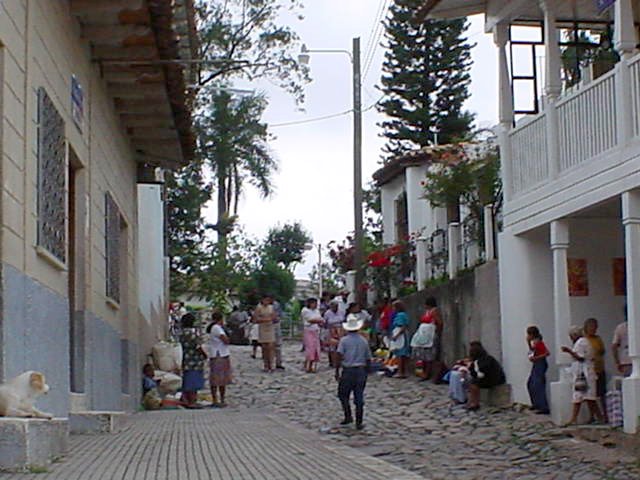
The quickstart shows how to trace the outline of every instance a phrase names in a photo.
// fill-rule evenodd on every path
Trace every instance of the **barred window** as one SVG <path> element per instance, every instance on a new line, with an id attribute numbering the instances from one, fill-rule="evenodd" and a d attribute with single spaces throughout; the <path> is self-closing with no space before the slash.
<path id="1" fill-rule="evenodd" d="M 115 302 L 120 304 L 120 285 L 121 243 L 122 221 L 120 212 L 116 203 L 109 192 L 105 193 L 105 235 L 106 257 L 106 296 Z"/>
<path id="2" fill-rule="evenodd" d="M 44 88 L 40 87 L 37 92 L 37 137 L 38 181 L 37 204 L 38 217 L 37 244 L 45 249 L 61 262 L 66 263 L 66 235 L 65 220 L 66 210 L 65 191 L 66 183 L 64 121 Z"/>

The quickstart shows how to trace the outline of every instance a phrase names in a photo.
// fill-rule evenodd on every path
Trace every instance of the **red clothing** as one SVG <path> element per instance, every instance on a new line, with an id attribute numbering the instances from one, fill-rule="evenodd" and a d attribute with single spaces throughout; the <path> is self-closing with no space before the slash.
<path id="1" fill-rule="evenodd" d="M 435 322 L 435 309 L 432 309 L 428 311 L 420 318 L 420 323 L 425 324 L 430 324 Z"/>
<path id="2" fill-rule="evenodd" d="M 391 324 L 393 309 L 390 305 L 386 305 L 382 310 L 380 316 L 380 320 L 379 324 L 381 331 L 386 331 L 390 328 Z"/>
<path id="3" fill-rule="evenodd" d="M 532 342 L 531 346 L 532 350 L 532 355 L 536 357 L 548 354 L 548 350 L 545 344 L 542 340 L 539 340 Z"/>

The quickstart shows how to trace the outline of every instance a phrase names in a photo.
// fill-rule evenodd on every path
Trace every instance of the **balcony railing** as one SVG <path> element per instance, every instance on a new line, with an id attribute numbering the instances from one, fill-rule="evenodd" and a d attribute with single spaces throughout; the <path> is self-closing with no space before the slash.
<path id="1" fill-rule="evenodd" d="M 630 135 L 640 138 L 640 54 L 630 61 L 618 63 L 614 69 L 606 74 L 561 98 L 556 104 L 549 107 L 556 110 L 543 112 L 535 117 L 527 118 L 509 133 L 511 148 L 511 175 L 507 180 L 513 196 L 517 197 L 550 179 L 551 169 L 559 175 L 604 153 L 618 146 L 618 133 L 621 114 L 618 110 L 617 95 L 623 95 L 626 106 L 630 104 L 632 121 Z M 551 164 L 553 149 L 548 135 L 552 113 L 557 118 L 557 164 Z M 628 69 L 630 86 L 627 91 L 618 92 L 618 86 L 622 83 L 617 81 L 617 76 L 626 73 L 623 69 Z"/>
<path id="2" fill-rule="evenodd" d="M 562 99 L 557 103 L 559 134 L 559 171 L 561 172 L 598 155 L 614 147 L 616 143 L 615 69 L 614 69 L 580 90 Z"/>
<path id="3" fill-rule="evenodd" d="M 511 132 L 512 152 L 512 176 L 511 183 L 514 194 L 523 191 L 548 178 L 547 146 L 546 123 L 545 114 L 543 113 L 533 118 L 525 120 L 525 124 L 516 128 Z"/>

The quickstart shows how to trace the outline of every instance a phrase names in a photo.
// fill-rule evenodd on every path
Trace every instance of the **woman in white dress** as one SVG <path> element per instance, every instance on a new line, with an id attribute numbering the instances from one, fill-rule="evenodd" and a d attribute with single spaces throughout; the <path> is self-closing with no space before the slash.
<path id="1" fill-rule="evenodd" d="M 571 367 L 573 379 L 573 407 L 572 416 L 567 424 L 576 424 L 582 403 L 586 402 L 592 418 L 596 418 L 601 423 L 603 418 L 597 403 L 598 396 L 596 387 L 597 377 L 594 365 L 594 356 L 592 348 L 589 341 L 583 336 L 583 332 L 580 327 L 574 326 L 569 329 L 569 335 L 573 343 L 573 347 L 562 346 L 562 351 L 572 356 L 573 360 Z"/>

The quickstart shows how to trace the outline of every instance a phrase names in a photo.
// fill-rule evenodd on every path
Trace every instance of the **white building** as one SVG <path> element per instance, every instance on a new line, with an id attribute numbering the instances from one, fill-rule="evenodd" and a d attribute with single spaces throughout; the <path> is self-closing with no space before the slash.
<path id="1" fill-rule="evenodd" d="M 623 382 L 624 430 L 637 433 L 640 414 L 640 56 L 637 51 L 640 4 L 637 0 L 597 1 L 539 0 L 489 0 L 485 1 L 429 0 L 418 15 L 451 17 L 485 13 L 485 31 L 493 33 L 499 56 L 500 142 L 504 189 L 504 230 L 499 239 L 502 330 L 505 367 L 516 401 L 527 403 L 526 380 L 530 366 L 523 348 L 524 329 L 531 324 L 539 325 L 552 352 L 550 373 L 552 413 L 555 422 L 562 423 L 570 418 L 571 384 L 564 371 L 572 359 L 559 348 L 570 343 L 567 334 L 570 324 L 581 325 L 588 316 L 599 319 L 601 338 L 610 346 L 613 329 L 623 318 L 623 305 L 628 304 L 629 351 L 633 361 L 633 374 Z M 601 37 L 609 25 L 614 30 L 613 44 L 621 60 L 610 70 L 593 68 L 594 75 L 584 70 L 581 83 L 571 89 L 564 88 L 560 39 L 566 42 L 570 30 Z M 529 74 L 532 93 L 538 80 L 542 87 L 541 109 L 519 119 L 514 128 L 514 102 L 524 87 L 515 63 L 510 64 L 510 51 L 515 59 L 522 44 L 545 59 L 541 75 Z M 516 42 L 519 25 L 544 25 L 539 39 Z M 606 356 L 609 377 L 615 372 L 609 347 Z"/>
<path id="2" fill-rule="evenodd" d="M 450 150 L 451 146 L 445 145 L 418 149 L 391 160 L 374 173 L 373 177 L 381 192 L 382 241 L 384 245 L 392 245 L 409 240 L 415 243 L 416 262 L 413 277 L 419 289 L 423 289 L 427 280 L 444 276 L 455 277 L 459 270 L 473 267 L 486 253 L 480 250 L 478 239 L 464 230 L 468 220 L 472 220 L 467 208 L 450 208 L 432 205 L 425 197 L 425 184 L 428 170 L 440 161 L 440 153 Z M 485 244 L 493 245 L 493 218 L 490 211 L 485 213 L 485 221 L 489 227 L 485 235 Z M 463 147 L 470 159 L 490 144 L 484 142 L 479 144 L 464 144 Z M 488 256 L 493 259 L 493 246 Z"/>
<path id="3" fill-rule="evenodd" d="M 193 11 L 190 1 L 9 0 L 0 2 L 0 271 L 0 381 L 32 369 L 44 372 L 52 391 L 41 401 L 43 409 L 61 417 L 80 410 L 133 410 L 139 401 L 140 371 L 145 355 L 165 327 L 162 312 L 166 312 L 161 204 L 157 187 L 138 187 L 156 167 L 173 168 L 188 161 L 192 152 L 191 121 L 185 86 L 192 82 L 190 69 L 179 62 L 192 58 Z"/>

